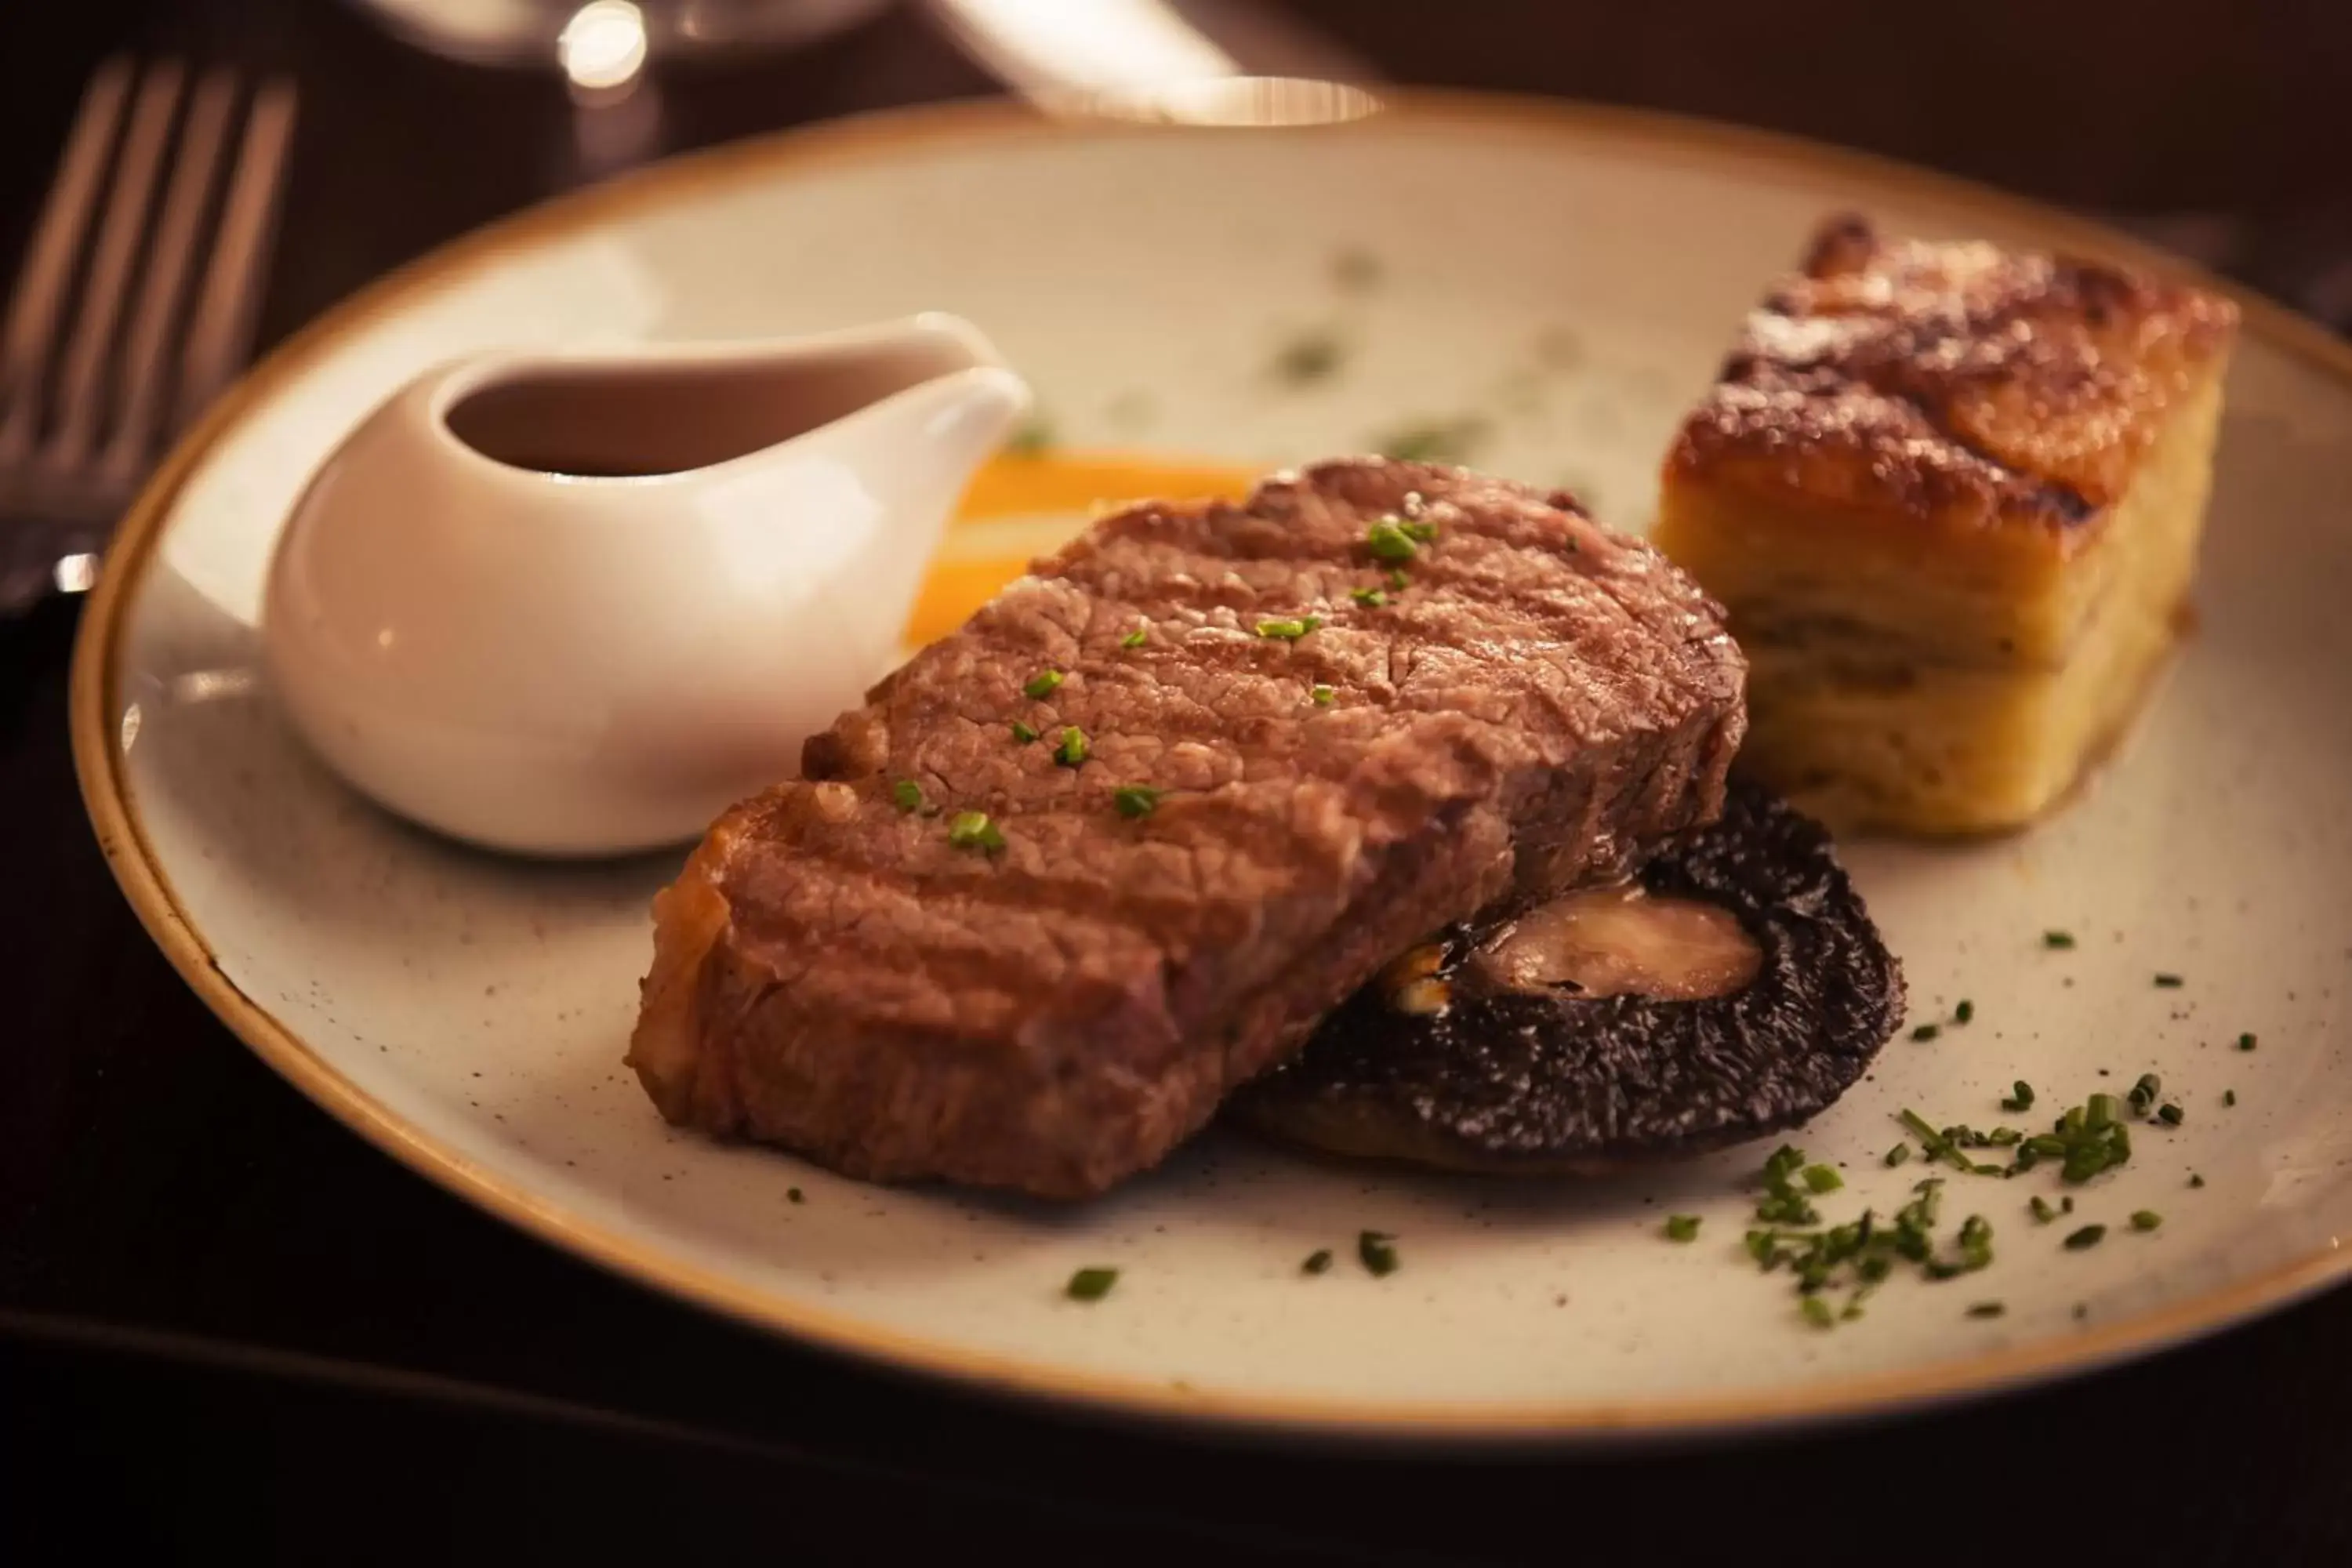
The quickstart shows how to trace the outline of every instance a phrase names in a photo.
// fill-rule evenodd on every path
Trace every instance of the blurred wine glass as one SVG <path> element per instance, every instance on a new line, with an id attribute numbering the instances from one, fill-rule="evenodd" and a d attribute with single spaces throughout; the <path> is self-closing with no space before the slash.
<path id="1" fill-rule="evenodd" d="M 433 54 L 474 64 L 559 69 L 581 87 L 620 86 L 654 60 L 751 47 L 783 47 L 805 44 L 845 30 L 885 9 L 892 0 L 351 0 L 392 31 Z"/>

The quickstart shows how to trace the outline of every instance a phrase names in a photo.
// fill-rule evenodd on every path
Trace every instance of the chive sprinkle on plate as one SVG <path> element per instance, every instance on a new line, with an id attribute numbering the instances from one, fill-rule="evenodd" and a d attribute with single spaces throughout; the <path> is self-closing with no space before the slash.
<path id="1" fill-rule="evenodd" d="M 1024 695 L 1034 700 L 1042 700 L 1050 696 L 1062 685 L 1066 678 L 1065 673 L 1059 669 L 1048 668 L 1033 676 L 1023 688 Z"/>
<path id="2" fill-rule="evenodd" d="M 1686 1243 L 1695 1240 L 1699 1233 L 1701 1223 L 1700 1216 L 1686 1215 L 1674 1215 L 1667 1218 L 1663 1227 L 1664 1237 L 1673 1242 Z"/>
<path id="3" fill-rule="evenodd" d="M 1364 1268 L 1375 1277 L 1383 1277 L 1395 1271 L 1400 1265 L 1393 1245 L 1394 1236 L 1371 1230 L 1360 1232 L 1358 1249 L 1360 1258 Z"/>
<path id="4" fill-rule="evenodd" d="M 1151 786 L 1138 784 L 1118 786 L 1113 796 L 1115 808 L 1121 816 L 1132 820 L 1148 817 L 1155 811 L 1162 792 Z"/>
<path id="5" fill-rule="evenodd" d="M 1098 1301 L 1109 1294 L 1119 1276 L 1116 1268 L 1095 1267 L 1077 1269 L 1070 1278 L 1066 1288 L 1066 1294 L 1073 1300 L 1087 1302 Z"/>

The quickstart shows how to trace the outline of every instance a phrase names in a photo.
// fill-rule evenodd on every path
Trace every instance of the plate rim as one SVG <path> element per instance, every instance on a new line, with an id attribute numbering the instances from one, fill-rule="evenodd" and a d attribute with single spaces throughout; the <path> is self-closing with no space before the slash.
<path id="1" fill-rule="evenodd" d="M 1101 140 L 1218 133 L 1107 122 L 1069 128 L 1004 100 L 981 100 L 890 109 L 775 132 L 666 159 L 595 185 L 553 197 L 457 237 L 373 281 L 305 325 L 246 374 L 182 438 L 123 515 L 106 570 L 79 622 L 68 688 L 71 749 L 84 805 L 108 867 L 152 941 L 211 1011 L 273 1070 L 350 1130 L 425 1178 L 528 1234 L 631 1281 L 803 1346 L 988 1393 L 1182 1426 L 1342 1439 L 1415 1439 L 1511 1446 L 1715 1436 L 1884 1415 L 2081 1373 L 2192 1339 L 2293 1303 L 2352 1277 L 2352 1251 L 2328 1246 L 2189 1300 L 2083 1331 L 1904 1370 L 1826 1379 L 1792 1389 L 1656 1398 L 1465 1404 L 1203 1391 L 1171 1380 L 1089 1372 L 874 1325 L 857 1315 L 779 1297 L 583 1219 L 436 1142 L 365 1093 L 227 978 L 180 903 L 140 824 L 111 734 L 124 613 L 186 481 L 247 412 L 352 334 L 439 284 L 514 251 L 709 189 L 952 142 Z M 1864 152 L 1742 126 L 1669 113 L 1512 94 L 1419 89 L 1384 92 L 1380 121 L 1446 124 L 1676 155 L 1716 168 L 1744 159 L 1823 173 L 1853 188 L 1853 205 L 1907 196 L 2000 219 L 2063 247 L 2187 279 L 2237 301 L 2244 331 L 2352 385 L 2352 343 L 2271 300 L 2095 222 L 1992 187 Z"/>

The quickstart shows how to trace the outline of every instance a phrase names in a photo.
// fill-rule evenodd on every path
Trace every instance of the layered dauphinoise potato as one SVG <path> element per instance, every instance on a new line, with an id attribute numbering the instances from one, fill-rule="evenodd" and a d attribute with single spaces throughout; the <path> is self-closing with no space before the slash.
<path id="1" fill-rule="evenodd" d="M 1722 603 L 1750 665 L 1745 768 L 1832 822 L 1941 834 L 2025 825 L 2052 805 L 2126 722 L 2176 632 L 2193 573 L 2236 309 L 2227 300 L 2095 262 L 1959 243 L 1889 240 L 1856 218 L 1825 225 L 1798 273 L 1774 286 L 1667 458 L 1656 542 Z"/>

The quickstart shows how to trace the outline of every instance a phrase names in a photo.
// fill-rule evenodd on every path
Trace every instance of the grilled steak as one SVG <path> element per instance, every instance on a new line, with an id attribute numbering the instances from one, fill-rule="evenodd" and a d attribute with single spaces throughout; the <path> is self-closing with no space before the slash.
<path id="1" fill-rule="evenodd" d="M 861 1178 L 940 1177 L 1064 1198 L 1093 1194 L 1154 1163 L 1208 1120 L 1225 1092 L 1294 1051 L 1318 1022 L 1411 942 L 1502 899 L 1621 873 L 1659 839 L 1713 819 L 1742 729 L 1743 661 L 1712 602 L 1653 549 L 1593 525 L 1570 500 L 1451 468 L 1365 458 L 1328 463 L 1262 484 L 1244 505 L 1139 506 L 1106 519 L 882 683 L 803 752 L 804 776 L 730 810 L 656 901 L 656 952 L 628 1060 L 669 1121 L 782 1143 Z"/>

